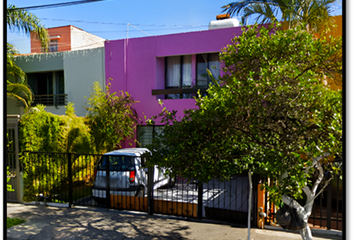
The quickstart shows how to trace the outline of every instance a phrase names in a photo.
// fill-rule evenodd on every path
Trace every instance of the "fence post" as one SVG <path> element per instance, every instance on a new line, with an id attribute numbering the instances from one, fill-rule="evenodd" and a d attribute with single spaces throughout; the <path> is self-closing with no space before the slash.
<path id="1" fill-rule="evenodd" d="M 106 207 L 109 208 L 110 208 L 110 162 L 109 157 L 106 157 L 105 162 L 106 160 Z"/>
<path id="2" fill-rule="evenodd" d="M 149 215 L 153 215 L 154 209 L 153 193 L 154 173 L 154 167 L 149 167 L 148 170 L 148 194 L 148 213 Z"/>
<path id="3" fill-rule="evenodd" d="M 330 230 L 331 228 L 331 205 L 332 197 L 331 195 L 332 191 L 332 187 L 330 182 L 327 187 L 327 229 Z"/>
<path id="4" fill-rule="evenodd" d="M 68 153 L 68 170 L 69 186 L 69 207 L 72 207 L 73 201 L 73 192 L 72 175 L 72 166 L 71 157 L 71 153 Z"/>
<path id="5" fill-rule="evenodd" d="M 256 227 L 257 225 L 258 206 L 258 186 L 261 182 L 260 176 L 254 174 L 253 178 L 254 188 L 253 186 L 253 191 L 252 196 L 253 194 L 252 200 L 253 198 L 252 203 L 253 205 L 251 213 L 252 219 L 252 226 Z"/>
<path id="6" fill-rule="evenodd" d="M 197 215 L 198 219 L 200 219 L 201 221 L 202 217 L 203 203 L 203 182 L 199 181 L 198 182 L 198 200 L 197 211 Z"/>

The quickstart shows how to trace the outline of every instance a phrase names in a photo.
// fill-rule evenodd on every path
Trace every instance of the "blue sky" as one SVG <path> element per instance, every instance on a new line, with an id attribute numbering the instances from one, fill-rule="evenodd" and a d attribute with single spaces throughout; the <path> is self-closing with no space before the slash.
<path id="1" fill-rule="evenodd" d="M 222 6 L 232 2 L 232 0 L 127 0 L 107 0 L 103 1 L 62 7 L 41 9 L 30 11 L 42 20 L 43 25 L 47 28 L 70 25 L 72 25 L 108 40 L 127 38 L 127 23 L 131 24 L 137 28 L 129 26 L 129 38 L 134 37 L 141 37 L 149 35 L 158 35 L 194 31 L 207 30 L 209 22 L 215 19 L 217 15 L 222 13 Z M 8 29 L 7 41 L 15 46 L 22 53 L 30 53 L 30 41 L 29 37 L 23 33 L 10 31 Z M 17 7 L 24 7 L 66 2 L 70 0 L 8 0 L 7 5 L 11 4 Z M 332 15 L 342 15 L 341 10 L 341 5 L 337 4 L 337 8 Z M 142 31 L 135 29 L 140 28 Z"/>

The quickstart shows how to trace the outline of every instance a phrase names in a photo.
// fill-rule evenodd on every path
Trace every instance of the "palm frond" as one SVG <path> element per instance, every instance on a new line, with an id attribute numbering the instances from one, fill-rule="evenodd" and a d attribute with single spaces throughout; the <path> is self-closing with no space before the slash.
<path id="1" fill-rule="evenodd" d="M 22 31 L 27 34 L 30 34 L 30 32 L 33 32 L 37 34 L 37 35 L 44 45 L 47 45 L 49 40 L 49 36 L 47 31 L 41 23 L 41 20 L 38 18 L 33 14 L 27 11 L 22 9 L 17 9 L 16 11 L 16 6 L 10 4 L 7 8 L 7 25 L 11 31 L 15 29 L 21 31 Z"/>
<path id="2" fill-rule="evenodd" d="M 8 97 L 22 101 L 25 105 L 27 108 L 32 103 L 34 96 L 30 88 L 26 84 L 16 83 L 7 82 L 7 95 Z"/>
<path id="3" fill-rule="evenodd" d="M 238 0 L 238 1 L 230 3 L 222 7 L 224 12 L 226 12 L 233 16 L 234 15 L 241 15 L 243 24 L 245 24 L 246 19 L 251 16 L 256 16 L 254 21 L 260 23 L 268 23 L 275 20 L 282 21 L 289 21 L 289 27 L 304 23 L 308 26 L 310 31 L 317 31 L 327 24 L 327 25 L 331 24 L 330 20 L 330 12 L 332 11 L 332 7 L 336 2 L 338 0 Z"/>
<path id="4" fill-rule="evenodd" d="M 8 43 L 7 44 L 7 80 L 11 82 L 15 82 L 19 80 L 20 83 L 25 83 L 25 79 L 26 75 L 22 70 L 22 69 L 17 66 L 14 61 L 14 54 L 18 53 L 14 46 Z"/>

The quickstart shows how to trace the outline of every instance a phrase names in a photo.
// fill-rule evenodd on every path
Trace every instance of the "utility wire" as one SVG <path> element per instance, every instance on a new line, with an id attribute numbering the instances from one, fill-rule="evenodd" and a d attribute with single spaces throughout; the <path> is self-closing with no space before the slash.
<path id="1" fill-rule="evenodd" d="M 116 25 L 120 25 L 125 26 L 129 23 L 121 23 L 103 22 L 98 22 L 79 20 L 75 20 L 57 19 L 45 18 L 41 18 L 41 20 L 59 21 L 72 22 L 77 22 L 95 24 L 99 24 Z M 164 27 L 200 27 L 204 27 L 209 25 L 166 25 L 148 24 L 143 24 L 135 23 L 132 25 L 137 26 L 145 26 Z"/>
<path id="2" fill-rule="evenodd" d="M 75 5 L 87 3 L 97 2 L 101 1 L 105 1 L 103 0 L 78 0 L 80 1 L 65 2 L 61 3 L 49 4 L 45 5 L 41 5 L 25 7 L 18 7 L 11 9 L 7 9 L 7 11 L 28 10 L 30 9 L 32 10 L 37 9 L 50 8 L 59 7 Z"/>

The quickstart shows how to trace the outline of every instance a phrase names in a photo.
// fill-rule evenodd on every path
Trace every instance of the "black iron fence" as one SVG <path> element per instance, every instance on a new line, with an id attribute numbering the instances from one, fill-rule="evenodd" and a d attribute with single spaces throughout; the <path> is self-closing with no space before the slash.
<path id="1" fill-rule="evenodd" d="M 342 181 L 337 175 L 331 182 L 324 190 L 314 201 L 311 215 L 308 221 L 310 227 L 331 229 L 342 230 L 343 228 L 343 198 L 342 185 Z M 275 216 L 277 209 L 275 205 L 268 201 L 270 193 L 266 192 L 265 201 L 265 212 L 267 213 L 266 224 L 269 225 L 276 225 L 276 221 Z M 318 192 L 323 188 L 319 187 L 317 191 Z"/>
<path id="2" fill-rule="evenodd" d="M 94 168 L 97 163 L 99 158 L 102 155 L 86 154 L 60 153 L 38 152 L 23 152 L 21 159 L 21 165 L 23 170 L 24 186 L 24 201 L 37 201 L 44 200 L 50 202 L 75 204 L 92 195 L 93 178 L 94 174 Z"/>
<path id="3" fill-rule="evenodd" d="M 145 169 L 134 169 L 127 163 L 120 168 L 107 162 L 101 161 L 100 168 L 95 168 L 98 164 L 102 155 L 65 153 L 31 152 L 24 152 L 21 158 L 24 180 L 24 201 L 42 201 L 68 204 L 70 206 L 74 205 L 89 206 L 98 206 L 117 209 L 123 209 L 147 212 L 151 214 L 156 213 L 181 216 L 193 218 L 205 218 L 247 225 L 249 186 L 247 175 L 235 176 L 228 181 L 219 181 L 215 179 L 207 183 L 200 183 L 196 180 L 189 180 L 179 176 L 168 177 L 168 181 L 161 185 L 162 181 L 155 181 L 156 175 L 153 168 Z M 254 188 L 252 194 L 252 224 L 256 226 L 256 217 L 253 216 L 257 207 L 257 189 Z M 146 185 L 135 185 L 138 179 L 140 183 L 146 180 Z M 104 169 L 100 172 L 96 169 Z"/>

